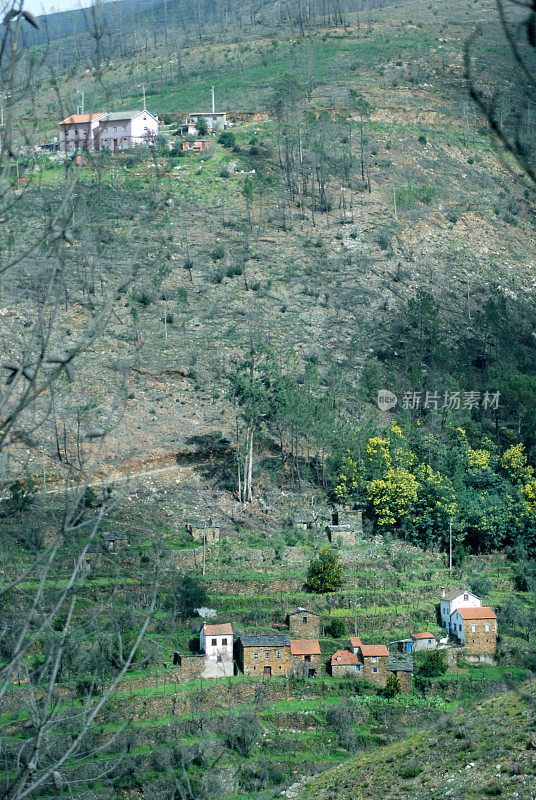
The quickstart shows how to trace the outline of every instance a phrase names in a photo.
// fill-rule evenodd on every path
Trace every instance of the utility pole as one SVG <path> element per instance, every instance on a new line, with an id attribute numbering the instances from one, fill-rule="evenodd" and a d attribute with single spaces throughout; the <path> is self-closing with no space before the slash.
<path id="1" fill-rule="evenodd" d="M 206 572 L 206 529 L 204 529 L 203 532 L 203 545 L 202 566 L 202 575 L 205 576 Z"/>
<path id="2" fill-rule="evenodd" d="M 449 525 L 449 573 L 451 576 L 452 572 L 452 518 L 450 518 Z"/>
<path id="3" fill-rule="evenodd" d="M 214 87 L 213 85 L 211 90 L 212 98 L 212 114 L 216 113 L 215 112 L 215 92 Z"/>
<path id="4" fill-rule="evenodd" d="M 356 638 L 358 636 L 357 617 L 357 600 L 358 599 L 354 600 L 354 634 Z"/>

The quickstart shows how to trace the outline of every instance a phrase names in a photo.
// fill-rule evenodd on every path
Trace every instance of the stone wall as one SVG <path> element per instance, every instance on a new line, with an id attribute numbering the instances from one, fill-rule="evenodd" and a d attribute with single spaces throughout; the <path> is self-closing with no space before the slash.
<path id="1" fill-rule="evenodd" d="M 180 668 L 178 672 L 181 680 L 200 679 L 205 668 L 205 660 L 204 656 L 196 655 L 180 655 L 179 666 Z"/>
<path id="2" fill-rule="evenodd" d="M 299 677 L 309 677 L 309 670 L 314 669 L 316 672 L 315 677 L 321 676 L 322 666 L 321 655 L 317 655 L 311 654 L 308 661 L 307 661 L 305 656 L 292 656 L 293 664 L 293 674 Z"/>
<path id="3" fill-rule="evenodd" d="M 400 671 L 395 671 L 391 674 L 397 675 L 396 676 L 399 680 L 402 692 L 407 692 L 411 691 L 413 680 L 413 676 L 411 672 L 407 671 Z"/>

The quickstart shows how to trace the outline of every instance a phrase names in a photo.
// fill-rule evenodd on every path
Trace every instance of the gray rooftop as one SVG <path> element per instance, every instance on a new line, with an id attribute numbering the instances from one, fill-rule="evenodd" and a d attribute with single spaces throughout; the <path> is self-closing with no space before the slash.
<path id="1" fill-rule="evenodd" d="M 146 110 L 139 109 L 138 110 L 122 111 L 109 113 L 104 121 L 104 122 L 125 120 L 134 118 L 142 113 L 147 113 L 153 117 L 155 116 Z"/>
<path id="2" fill-rule="evenodd" d="M 410 654 L 390 655 L 388 659 L 388 670 L 392 671 L 396 671 L 413 672 L 413 658 Z"/>
<path id="3" fill-rule="evenodd" d="M 298 607 L 296 611 L 289 612 L 288 616 L 305 613 L 310 614 L 317 616 L 320 616 L 318 612 L 315 612 L 306 608 L 302 607 Z"/>
<path id="4" fill-rule="evenodd" d="M 450 601 L 454 599 L 460 595 L 466 593 L 476 596 L 473 592 L 465 588 L 458 589 L 452 590 L 446 593 L 445 596 L 439 599 L 444 600 Z"/>
<path id="5" fill-rule="evenodd" d="M 127 534 L 123 532 L 115 532 L 111 533 L 102 533 L 102 539 L 107 542 L 114 541 L 125 541 L 129 538 Z"/>
<path id="6" fill-rule="evenodd" d="M 261 648 L 266 647 L 290 647 L 291 641 L 289 636 L 285 634 L 274 634 L 272 635 L 244 635 L 240 637 L 243 647 L 257 647 Z"/>

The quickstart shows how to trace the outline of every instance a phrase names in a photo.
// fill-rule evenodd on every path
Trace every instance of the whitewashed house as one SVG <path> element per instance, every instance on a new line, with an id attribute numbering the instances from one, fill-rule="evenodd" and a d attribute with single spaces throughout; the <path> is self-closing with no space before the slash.
<path id="1" fill-rule="evenodd" d="M 90 114 L 75 114 L 63 120 L 59 125 L 59 147 L 60 151 L 72 151 L 82 149 L 98 149 L 99 145 L 99 136 L 100 130 L 99 123 L 107 116 L 105 112 Z"/>
<path id="2" fill-rule="evenodd" d="M 203 674 L 204 677 L 227 677 L 234 675 L 233 646 L 234 642 L 233 631 L 231 623 L 216 624 L 212 625 L 204 622 L 200 632 L 200 649 L 205 655 L 205 668 Z"/>
<path id="3" fill-rule="evenodd" d="M 134 147 L 138 145 L 155 143 L 159 133 L 159 123 L 158 118 L 146 110 L 139 110 L 108 113 L 99 126 L 99 133 L 100 149 L 120 150 Z"/>
<path id="4" fill-rule="evenodd" d="M 450 634 L 451 630 L 451 615 L 459 608 L 475 608 L 483 606 L 480 598 L 466 589 L 462 590 L 458 589 L 447 593 L 443 589 L 440 601 L 440 610 L 441 624 Z"/>

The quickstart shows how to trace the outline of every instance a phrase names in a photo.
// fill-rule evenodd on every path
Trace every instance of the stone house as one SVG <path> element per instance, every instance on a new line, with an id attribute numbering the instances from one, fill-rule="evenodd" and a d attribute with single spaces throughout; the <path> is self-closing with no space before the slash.
<path id="1" fill-rule="evenodd" d="M 72 151 L 80 149 L 87 149 L 91 150 L 99 148 L 99 140 L 100 130 L 99 123 L 107 116 L 105 112 L 91 114 L 75 114 L 63 120 L 59 125 L 59 149 L 62 151 Z"/>
<path id="2" fill-rule="evenodd" d="M 413 660 L 411 654 L 400 655 L 389 655 L 387 666 L 389 673 L 395 675 L 399 680 L 402 692 L 407 692 L 411 691 L 413 678 Z"/>
<path id="3" fill-rule="evenodd" d="M 306 531 L 312 529 L 314 525 L 314 521 L 312 515 L 307 512 L 296 514 L 292 520 L 293 526 L 295 530 Z"/>
<path id="4" fill-rule="evenodd" d="M 357 654 L 347 649 L 335 651 L 330 661 L 332 677 L 362 677 L 364 673 L 363 666 L 363 662 Z"/>
<path id="5" fill-rule="evenodd" d="M 275 634 L 273 635 L 244 635 L 238 640 L 237 647 L 238 661 L 242 670 L 245 675 L 261 677 L 280 676 L 291 676 L 293 671 L 293 662 L 291 654 L 291 638 L 285 634 Z"/>
<path id="6" fill-rule="evenodd" d="M 205 523 L 198 521 L 199 522 L 187 523 L 186 528 L 187 532 L 191 535 L 194 541 L 203 543 L 204 539 L 207 545 L 217 543 L 220 541 L 221 535 L 221 530 L 219 526 L 212 523 L 212 521 Z"/>
<path id="7" fill-rule="evenodd" d="M 289 627 L 289 632 L 290 638 L 299 639 L 319 639 L 321 635 L 321 619 L 319 614 L 303 607 L 298 607 L 296 611 L 290 612 L 287 616 L 287 623 Z"/>
<path id="8" fill-rule="evenodd" d="M 437 641 L 434 635 L 427 631 L 411 634 L 411 651 L 416 652 L 426 650 L 433 650 L 437 648 Z"/>
<path id="9" fill-rule="evenodd" d="M 450 634 L 451 617 L 455 610 L 459 608 L 473 608 L 482 606 L 482 602 L 480 598 L 466 589 L 457 589 L 447 593 L 442 589 L 440 604 L 440 612 L 441 624 Z"/>
<path id="10" fill-rule="evenodd" d="M 173 660 L 174 665 L 178 665 L 180 668 L 180 678 L 183 680 L 195 680 L 204 677 L 204 672 L 206 663 L 204 654 L 188 654 L 184 655 L 179 653 L 175 653 Z"/>
<path id="11" fill-rule="evenodd" d="M 298 676 L 308 677 L 310 678 L 319 676 L 321 671 L 321 651 L 318 639 L 291 639 L 291 655 L 293 659 L 294 667 L 294 673 Z"/>
<path id="12" fill-rule="evenodd" d="M 358 535 L 362 535 L 363 529 L 362 521 L 363 511 L 357 508 L 350 508 L 346 506 L 334 506 L 332 512 L 332 526 L 351 525 Z"/>
<path id="13" fill-rule="evenodd" d="M 340 547 L 354 547 L 356 544 L 356 537 L 355 528 L 351 525 L 347 524 L 335 525 L 331 524 L 326 526 L 326 533 L 331 544 Z"/>
<path id="14" fill-rule="evenodd" d="M 114 553 L 122 549 L 130 547 L 130 541 L 128 535 L 123 532 L 116 532 L 114 533 L 103 533 L 102 538 L 103 548 L 110 553 Z"/>
<path id="15" fill-rule="evenodd" d="M 358 655 L 363 663 L 363 677 L 382 686 L 385 686 L 388 678 L 388 663 L 389 653 L 388 648 L 384 645 L 364 645 L 362 643 L 358 649 Z"/>
<path id="16" fill-rule="evenodd" d="M 497 629 L 496 615 L 490 607 L 478 607 L 474 608 L 457 608 L 451 616 L 450 627 L 452 634 L 456 635 L 468 655 L 494 655 L 496 651 Z"/>

